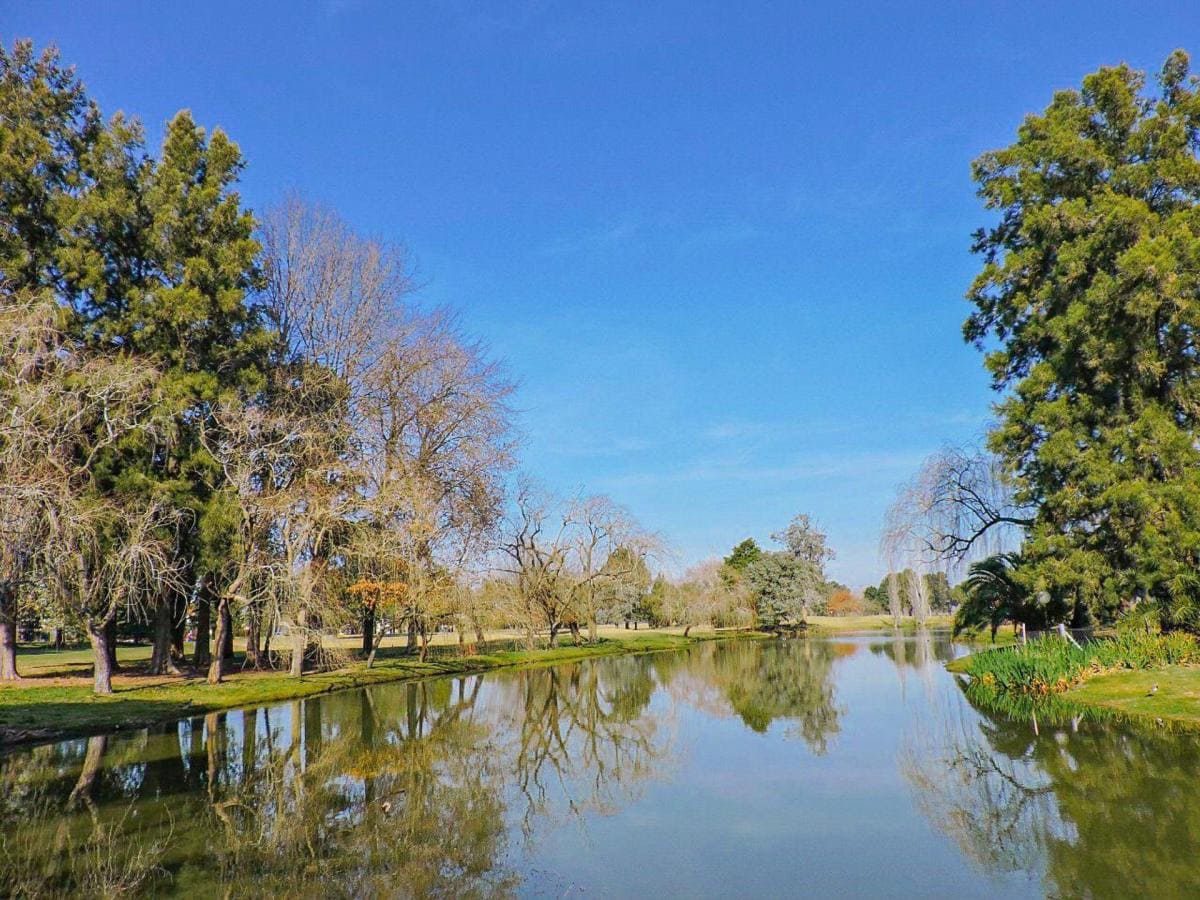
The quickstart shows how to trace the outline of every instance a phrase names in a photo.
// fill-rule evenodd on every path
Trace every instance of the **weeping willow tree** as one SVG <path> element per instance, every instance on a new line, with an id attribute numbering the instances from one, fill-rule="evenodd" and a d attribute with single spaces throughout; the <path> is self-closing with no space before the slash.
<path id="1" fill-rule="evenodd" d="M 894 626 L 898 627 L 903 614 L 902 586 L 899 575 L 894 570 L 894 566 L 889 566 L 889 571 L 886 579 L 889 610 Z"/>
<path id="2" fill-rule="evenodd" d="M 1019 546 L 1025 530 L 1033 521 L 1029 510 L 1015 500 L 1013 481 L 1000 460 L 986 451 L 961 447 L 946 447 L 927 458 L 915 476 L 898 490 L 896 499 L 887 511 L 880 550 L 889 570 L 888 587 L 890 613 L 897 624 L 906 598 L 913 617 L 922 625 L 930 614 L 930 598 L 926 575 L 942 572 L 949 577 L 974 562 Z"/>

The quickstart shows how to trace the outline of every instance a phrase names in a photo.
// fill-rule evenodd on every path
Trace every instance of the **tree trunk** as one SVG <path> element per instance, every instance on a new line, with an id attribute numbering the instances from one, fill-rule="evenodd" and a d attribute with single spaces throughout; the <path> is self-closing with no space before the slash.
<path id="1" fill-rule="evenodd" d="M 257 603 L 246 608 L 246 625 L 247 629 L 244 662 L 243 669 L 247 666 L 256 669 L 264 668 L 260 647 L 261 641 L 261 631 L 263 611 Z"/>
<path id="2" fill-rule="evenodd" d="M 375 648 L 374 643 L 374 637 L 376 621 L 375 611 L 374 607 L 368 607 L 363 611 L 362 622 L 362 652 L 368 654 L 372 654 Z"/>
<path id="3" fill-rule="evenodd" d="M 476 640 L 476 643 L 481 644 L 485 641 L 485 636 L 483 630 L 477 622 L 473 623 L 473 628 Z"/>
<path id="4" fill-rule="evenodd" d="M 17 593 L 15 587 L 7 586 L 0 587 L 0 681 L 14 681 L 20 679 L 17 669 L 16 659 L 17 635 Z"/>
<path id="5" fill-rule="evenodd" d="M 65 642 L 64 629 L 60 627 L 54 628 L 54 647 L 56 651 L 62 651 Z"/>
<path id="6" fill-rule="evenodd" d="M 596 644 L 598 637 L 598 628 L 595 616 L 593 615 L 589 617 L 587 625 L 588 629 L 588 639 L 589 643 Z"/>
<path id="7" fill-rule="evenodd" d="M 260 619 L 260 627 L 262 634 L 262 645 L 261 658 L 264 665 L 268 667 L 273 667 L 270 650 L 271 641 L 276 625 L 275 619 L 268 617 L 266 610 L 263 610 Z"/>
<path id="8" fill-rule="evenodd" d="M 112 673 L 122 671 L 117 659 L 117 623 L 115 618 L 106 625 L 106 642 L 109 670 Z"/>
<path id="9" fill-rule="evenodd" d="M 295 630 L 290 669 L 290 673 L 293 677 L 302 678 L 304 662 L 304 657 L 307 646 L 306 634 L 302 624 L 298 624 Z"/>
<path id="10" fill-rule="evenodd" d="M 205 584 L 203 581 L 197 594 L 196 625 L 196 636 L 193 657 L 193 664 L 198 669 L 208 666 L 211 661 L 210 638 L 211 616 L 211 598 L 207 592 Z"/>
<path id="11" fill-rule="evenodd" d="M 180 674 L 172 658 L 173 622 L 173 604 L 170 598 L 160 598 L 155 610 L 155 629 L 153 637 L 153 650 L 148 672 L 153 675 Z"/>
<path id="12" fill-rule="evenodd" d="M 556 639 L 560 626 L 556 623 L 550 625 L 549 632 L 549 647 L 554 648 L 556 645 Z"/>
<path id="13" fill-rule="evenodd" d="M 185 660 L 185 635 L 188 607 L 188 595 L 182 592 L 173 591 L 171 595 L 171 632 L 170 653 L 171 659 L 177 663 Z"/>
<path id="14" fill-rule="evenodd" d="M 683 634 L 684 637 L 687 638 L 689 634 L 691 626 L 693 625 L 688 624 L 690 625 L 685 626 Z"/>
<path id="15" fill-rule="evenodd" d="M 423 627 L 419 630 L 420 638 L 420 653 L 419 658 L 421 662 L 425 662 L 428 656 L 429 636 L 426 629 Z"/>
<path id="16" fill-rule="evenodd" d="M 377 651 L 382 641 L 382 633 L 373 642 L 367 656 L 366 666 L 368 669 L 372 667 L 376 656 Z"/>
<path id="17" fill-rule="evenodd" d="M 112 693 L 112 680 L 113 668 L 112 663 L 111 630 L 106 623 L 101 625 L 89 625 L 88 632 L 94 655 L 94 693 L 107 695 Z"/>
<path id="18" fill-rule="evenodd" d="M 231 619 L 228 608 L 228 598 L 222 597 L 219 603 L 215 647 L 223 648 L 228 638 Z M 210 662 L 207 680 L 209 684 L 217 684 L 222 682 L 225 656 L 221 651 L 213 654 Z"/>
<path id="19" fill-rule="evenodd" d="M 417 625 L 415 617 L 410 617 L 407 624 L 407 635 L 406 652 L 411 653 L 417 648 Z"/>
<path id="20" fill-rule="evenodd" d="M 575 645 L 578 646 L 582 643 L 581 635 L 581 631 L 577 622 L 572 622 L 569 626 L 573 639 Z"/>
<path id="21" fill-rule="evenodd" d="M 220 602 L 218 610 L 218 630 L 222 636 L 213 643 L 219 649 L 223 660 L 232 660 L 234 656 L 234 642 L 232 616 L 231 609 L 227 598 Z"/>

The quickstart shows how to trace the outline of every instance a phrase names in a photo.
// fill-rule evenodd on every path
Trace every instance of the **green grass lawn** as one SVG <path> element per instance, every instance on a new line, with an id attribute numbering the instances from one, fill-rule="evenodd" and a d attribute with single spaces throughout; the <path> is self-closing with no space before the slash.
<path id="1" fill-rule="evenodd" d="M 399 646 L 385 647 L 371 670 L 359 661 L 336 671 L 307 674 L 300 680 L 277 672 L 240 672 L 237 665 L 224 683 L 210 686 L 202 676 L 117 676 L 112 696 L 94 696 L 88 680 L 61 677 L 81 666 L 83 676 L 90 673 L 89 650 L 27 651 L 20 655 L 20 666 L 30 677 L 16 684 L 0 686 L 0 745 L 121 728 L 135 728 L 154 722 L 220 710 L 287 700 L 369 684 L 514 666 L 553 664 L 595 656 L 679 649 L 710 639 L 740 636 L 740 633 L 697 634 L 689 637 L 660 631 L 625 632 L 602 636 L 597 644 L 528 651 L 511 649 L 511 640 L 500 640 L 481 646 L 484 652 L 471 656 L 458 655 L 457 647 L 441 647 L 426 662 L 401 654 Z M 120 660 L 133 664 L 150 656 L 148 647 L 121 647 Z"/>
<path id="2" fill-rule="evenodd" d="M 1113 709 L 1124 713 L 1200 724 L 1200 666 L 1168 666 L 1156 669 L 1119 671 L 1095 676 L 1066 692 L 1065 698 L 1071 701 Z M 1150 697 L 1150 688 L 1156 684 L 1159 689 Z"/>

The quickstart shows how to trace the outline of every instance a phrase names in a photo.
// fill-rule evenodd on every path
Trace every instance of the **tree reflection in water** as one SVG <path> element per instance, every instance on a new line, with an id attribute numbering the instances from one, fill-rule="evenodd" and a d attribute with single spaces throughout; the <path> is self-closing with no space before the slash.
<path id="1" fill-rule="evenodd" d="M 1200 807 L 1194 799 L 1200 764 L 1196 734 L 1085 718 L 1066 707 L 1012 703 L 969 691 L 968 700 L 916 727 L 902 753 L 901 766 L 922 812 L 986 872 L 1043 871 L 1047 895 L 1078 897 L 1200 897 L 1200 870 L 1193 851 L 1200 842 Z"/>
<path id="2" fill-rule="evenodd" d="M 819 755 L 826 752 L 831 738 L 839 732 L 842 711 L 837 704 L 832 672 L 833 661 L 856 647 L 822 640 L 793 639 L 770 641 L 767 647 L 758 642 L 713 643 L 700 646 L 686 653 L 660 656 L 664 684 L 678 700 L 716 717 L 737 716 L 749 729 L 763 734 L 777 721 L 787 725 L 786 735 L 802 739 L 811 751 Z"/>
<path id="3" fill-rule="evenodd" d="M 580 664 L 390 685 L 317 697 L 275 707 L 207 715 L 130 734 L 42 746 L 0 758 L 0 894 L 40 895 L 149 893 L 335 896 L 494 896 L 514 893 L 520 885 L 510 841 L 588 812 L 613 813 L 637 799 L 649 782 L 671 773 L 675 760 L 674 710 L 683 702 L 723 716 L 736 716 L 757 732 L 780 722 L 818 754 L 840 727 L 831 674 L 837 648 L 825 642 L 711 643 L 688 653 L 619 657 Z"/>

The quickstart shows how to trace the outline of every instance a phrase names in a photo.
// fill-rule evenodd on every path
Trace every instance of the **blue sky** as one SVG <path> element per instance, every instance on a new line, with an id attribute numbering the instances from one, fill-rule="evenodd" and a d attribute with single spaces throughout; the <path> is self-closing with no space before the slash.
<path id="1" fill-rule="evenodd" d="M 407 243 L 418 261 L 425 301 L 459 308 L 467 329 L 485 339 L 518 379 L 523 468 L 553 488 L 608 493 L 669 540 L 677 569 L 752 535 L 764 540 L 798 511 L 812 513 L 839 553 L 831 574 L 858 587 L 881 577 L 876 552 L 881 515 L 901 482 L 940 444 L 975 440 L 987 423 L 991 398 L 978 354 L 961 342 L 962 296 L 977 266 L 968 249 L 972 230 L 987 221 L 969 182 L 969 163 L 980 151 L 1009 143 L 1020 119 L 1100 65 L 1122 61 L 1154 70 L 1176 46 L 1200 53 L 1200 8 L 1191 2 L 803 3 L 610 2 L 414 3 L 356 0 L 313 2 L 0 2 L 0 38 L 56 42 L 108 113 L 119 108 L 142 117 L 152 135 L 181 106 L 233 135 L 250 161 L 242 189 L 251 206 L 263 206 L 291 188 L 338 208 L 357 228 Z"/>

